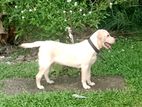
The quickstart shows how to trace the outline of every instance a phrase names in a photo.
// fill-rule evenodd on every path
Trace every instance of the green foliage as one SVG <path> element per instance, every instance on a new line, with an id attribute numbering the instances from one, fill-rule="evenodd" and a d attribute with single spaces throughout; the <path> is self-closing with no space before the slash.
<path id="1" fill-rule="evenodd" d="M 142 16 L 142 7 L 140 3 L 139 5 L 139 0 L 126 0 L 128 1 L 120 0 L 112 0 L 111 5 L 111 7 L 108 11 L 109 16 L 108 16 L 106 20 L 105 19 L 102 26 L 108 29 L 115 30 L 119 30 L 120 32 L 120 30 L 124 31 L 129 30 L 134 30 L 137 26 L 137 28 L 141 27 L 142 19 L 141 14 Z"/>
<path id="2" fill-rule="evenodd" d="M 69 0 L 21 0 L 15 0 L 17 1 L 11 0 L 1 0 L 0 3 L 1 7 L 1 11 L 5 12 L 9 14 L 8 18 L 6 22 L 14 24 L 17 28 L 17 36 L 20 35 L 18 36 L 24 35 L 31 32 L 31 33 L 38 32 L 46 32 L 46 37 L 55 38 L 61 38 L 63 37 L 59 37 L 65 30 L 66 27 L 69 26 L 76 28 L 81 28 L 87 26 L 95 28 L 97 28 L 100 23 L 100 20 L 102 20 L 107 17 L 106 16 L 105 17 L 106 13 L 105 11 L 108 6 L 105 2 L 96 3 L 94 2 L 86 2 L 86 0 L 81 1 Z"/>
<path id="3" fill-rule="evenodd" d="M 68 26 L 72 27 L 76 29 L 82 29 L 86 27 L 89 27 L 94 29 L 103 28 L 114 30 L 126 30 L 134 28 L 141 26 L 142 20 L 142 8 L 139 3 L 139 0 L 109 0 L 111 1 L 105 0 L 95 0 L 93 3 L 93 0 L 82 0 L 78 1 L 74 0 L 22 0 L 1 0 L 0 3 L 0 12 L 5 12 L 9 15 L 5 18 L 4 23 L 5 27 L 11 24 L 17 27 L 17 33 L 16 37 L 19 37 L 24 36 L 26 39 L 29 35 L 33 38 L 39 38 L 62 39 L 65 37 L 64 34 L 66 27 Z"/>
<path id="4" fill-rule="evenodd" d="M 140 92 L 134 92 L 116 91 L 108 91 L 104 92 L 97 92 L 85 93 L 81 93 L 86 96 L 88 97 L 85 99 L 77 99 L 73 97 L 72 96 L 73 93 L 69 92 L 45 92 L 32 95 L 33 94 L 27 94 L 19 95 L 15 96 L 7 97 L 3 95 L 0 95 L 1 100 L 2 98 L 0 105 L 2 107 L 141 107 L 142 105 L 142 97 Z"/>

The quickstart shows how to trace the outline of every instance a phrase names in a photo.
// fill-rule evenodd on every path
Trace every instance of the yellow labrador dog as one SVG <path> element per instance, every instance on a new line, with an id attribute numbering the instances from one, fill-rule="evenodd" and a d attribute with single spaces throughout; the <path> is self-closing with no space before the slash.
<path id="1" fill-rule="evenodd" d="M 105 30 L 102 29 L 98 30 L 88 39 L 78 43 L 72 44 L 67 44 L 54 41 L 38 41 L 31 43 L 24 43 L 20 45 L 20 46 L 24 48 L 28 48 L 39 47 L 38 59 L 39 63 L 39 71 L 37 75 L 36 76 L 36 82 L 37 88 L 42 89 L 44 89 L 44 85 L 43 87 L 40 82 L 42 77 L 44 75 L 47 82 L 51 84 L 55 82 L 51 80 L 50 80 L 48 75 L 49 73 L 50 68 L 53 63 L 56 63 L 72 67 L 81 68 L 81 79 L 82 85 L 84 89 L 88 89 L 92 88 L 89 86 L 94 86 L 95 84 L 95 83 L 91 81 L 91 65 L 95 62 L 97 58 L 97 54 L 98 54 L 100 49 L 103 48 L 103 47 L 107 49 L 111 48 L 111 44 L 112 44 L 115 42 L 115 38 L 110 36 L 110 34 Z"/>

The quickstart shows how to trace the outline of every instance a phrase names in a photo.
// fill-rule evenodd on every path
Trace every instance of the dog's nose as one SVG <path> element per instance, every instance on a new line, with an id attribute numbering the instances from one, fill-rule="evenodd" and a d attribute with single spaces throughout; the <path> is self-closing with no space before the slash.
<path id="1" fill-rule="evenodd" d="M 113 37 L 116 42 L 117 38 L 116 35 L 115 37 L 114 35 Z"/>
<path id="2" fill-rule="evenodd" d="M 116 39 L 118 37 L 114 36 L 112 36 Z"/>
<path id="3" fill-rule="evenodd" d="M 111 37 L 113 38 L 113 42 L 115 43 L 117 38 L 115 36 Z"/>

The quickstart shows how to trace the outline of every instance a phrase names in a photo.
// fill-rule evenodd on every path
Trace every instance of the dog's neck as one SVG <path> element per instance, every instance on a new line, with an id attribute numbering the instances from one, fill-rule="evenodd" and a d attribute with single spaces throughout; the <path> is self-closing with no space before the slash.
<path id="1" fill-rule="evenodd" d="M 89 37 L 88 42 L 97 54 L 101 51 L 95 46 L 90 38 Z"/>
<path id="2" fill-rule="evenodd" d="M 100 49 L 98 45 L 98 39 L 96 34 L 94 33 L 88 40 L 89 43 L 96 53 L 99 53 L 100 51 Z"/>

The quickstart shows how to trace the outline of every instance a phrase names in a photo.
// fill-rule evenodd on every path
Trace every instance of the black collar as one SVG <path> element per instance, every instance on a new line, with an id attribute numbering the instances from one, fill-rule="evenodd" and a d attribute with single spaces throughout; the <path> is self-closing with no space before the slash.
<path id="1" fill-rule="evenodd" d="M 98 49 L 97 48 L 92 42 L 90 38 L 89 37 L 88 41 L 91 46 L 95 51 L 97 54 L 101 51 Z"/>

